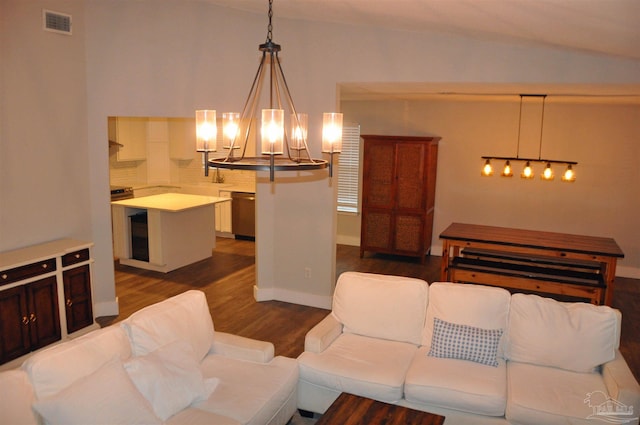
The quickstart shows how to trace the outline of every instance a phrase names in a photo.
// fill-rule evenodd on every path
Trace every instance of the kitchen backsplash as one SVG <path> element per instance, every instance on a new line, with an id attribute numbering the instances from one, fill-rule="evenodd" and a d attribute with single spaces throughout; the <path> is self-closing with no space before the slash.
<path id="1" fill-rule="evenodd" d="M 147 178 L 147 161 L 135 161 L 119 162 L 115 161 L 115 153 L 110 156 L 110 184 L 121 186 L 135 186 L 159 184 L 160 185 L 189 185 L 211 183 L 216 183 L 216 169 L 210 169 L 208 178 L 204 176 L 204 171 L 201 158 L 197 158 L 193 160 L 170 160 L 172 170 L 171 177 L 168 181 L 162 182 L 150 182 Z M 256 175 L 254 171 L 232 170 L 224 170 L 220 169 L 218 174 L 224 179 L 224 183 L 245 187 L 255 187 Z"/>

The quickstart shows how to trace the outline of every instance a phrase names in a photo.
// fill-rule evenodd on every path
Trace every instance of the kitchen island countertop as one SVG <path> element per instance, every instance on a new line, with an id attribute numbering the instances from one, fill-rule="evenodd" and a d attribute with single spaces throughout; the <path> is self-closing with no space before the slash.
<path id="1" fill-rule="evenodd" d="M 174 193 L 168 193 L 164 194 L 154 195 L 117 201 L 113 201 L 111 205 L 117 205 L 126 207 L 153 210 L 158 210 L 170 212 L 178 212 L 213 204 L 221 202 L 229 202 L 230 198 Z"/>

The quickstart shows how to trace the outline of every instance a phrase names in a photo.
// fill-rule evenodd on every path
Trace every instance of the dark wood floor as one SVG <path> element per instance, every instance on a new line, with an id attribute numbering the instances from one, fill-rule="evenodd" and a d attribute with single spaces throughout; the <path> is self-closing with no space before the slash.
<path id="1" fill-rule="evenodd" d="M 305 333 L 328 314 L 327 310 L 274 301 L 256 303 L 253 297 L 255 278 L 254 243 L 249 241 L 218 238 L 213 257 L 165 274 L 115 264 L 116 292 L 119 299 L 120 315 L 116 317 L 105 317 L 97 320 L 104 325 L 123 319 L 143 307 L 162 300 L 190 289 L 200 289 L 206 293 L 213 317 L 215 329 L 244 336 L 274 342 L 277 355 L 296 357 L 303 351 Z M 339 245 L 337 249 L 336 275 L 346 271 L 357 271 L 407 276 L 421 278 L 430 283 L 439 280 L 441 256 L 428 257 L 425 264 L 410 258 L 367 254 L 361 260 L 358 247 Z M 613 306 L 620 309 L 623 315 L 621 350 L 636 377 L 640 382 L 640 279 L 617 278 Z"/>

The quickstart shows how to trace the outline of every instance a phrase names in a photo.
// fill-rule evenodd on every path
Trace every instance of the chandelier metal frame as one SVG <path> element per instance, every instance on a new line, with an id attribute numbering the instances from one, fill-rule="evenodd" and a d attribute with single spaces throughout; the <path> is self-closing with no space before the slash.
<path id="1" fill-rule="evenodd" d="M 272 152 L 264 153 L 260 156 L 247 156 L 247 149 L 252 132 L 257 126 L 260 101 L 263 90 L 268 90 L 268 109 L 282 109 L 289 113 L 296 127 L 300 125 L 297 111 L 286 80 L 279 57 L 281 46 L 273 41 L 273 26 L 272 22 L 273 12 L 272 4 L 273 0 L 269 0 L 267 35 L 265 43 L 259 45 L 259 51 L 263 53 L 248 95 L 240 115 L 239 128 L 229 146 L 224 147 L 228 149 L 227 156 L 210 159 L 208 157 L 209 151 L 203 150 L 205 157 L 205 175 L 208 175 L 208 168 L 236 169 L 264 171 L 270 171 L 270 181 L 274 181 L 274 171 L 283 171 L 317 170 L 329 167 L 329 173 L 332 177 L 333 154 L 340 152 L 332 150 L 322 151 L 331 155 L 331 163 L 324 159 L 312 158 L 309 152 L 306 133 L 303 138 L 298 137 L 295 146 L 291 141 L 293 135 L 284 128 L 284 153 Z M 268 88 L 263 87 L 268 73 Z M 239 157 L 235 153 L 236 149 L 241 151 Z"/>

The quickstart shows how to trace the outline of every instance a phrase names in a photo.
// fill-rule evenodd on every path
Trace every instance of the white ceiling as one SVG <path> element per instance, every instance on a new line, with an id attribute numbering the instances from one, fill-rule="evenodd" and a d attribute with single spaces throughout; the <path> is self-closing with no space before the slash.
<path id="1" fill-rule="evenodd" d="M 472 37 L 531 43 L 573 49 L 626 58 L 640 59 L 640 0 L 274 0 L 273 5 L 274 16 L 306 20 L 383 27 L 407 31 L 438 30 Z M 211 3 L 222 6 L 266 15 L 268 8 L 268 0 L 206 0 Z"/>

